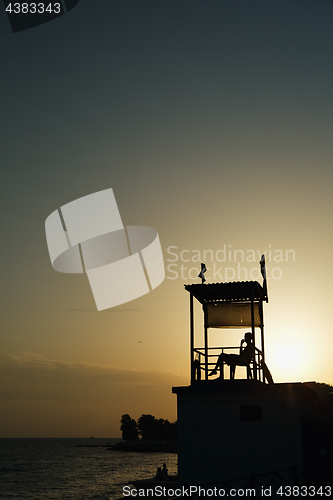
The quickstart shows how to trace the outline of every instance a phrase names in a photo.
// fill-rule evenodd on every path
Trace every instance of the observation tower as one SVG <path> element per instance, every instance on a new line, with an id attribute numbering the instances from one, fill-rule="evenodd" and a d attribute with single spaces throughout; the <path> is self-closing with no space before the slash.
<path id="1" fill-rule="evenodd" d="M 264 254 L 260 262 L 263 279 L 263 286 L 255 281 L 204 284 L 205 265 L 203 263 L 200 275 L 202 284 L 185 285 L 185 289 L 190 293 L 190 348 L 191 384 L 203 380 L 208 381 L 209 373 L 220 357 L 219 370 L 219 380 L 225 380 L 225 367 L 229 362 L 230 370 L 230 378 L 234 379 L 236 366 L 246 366 L 247 379 L 273 383 L 272 377 L 265 363 L 264 325 L 263 302 L 268 302 Z M 243 344 L 239 347 L 229 346 L 210 347 L 209 338 L 209 328 L 228 329 L 250 329 L 251 351 L 246 357 L 243 353 L 246 349 Z M 194 298 L 201 304 L 204 318 L 203 341 L 201 336 L 201 346 L 195 346 Z M 260 349 L 256 345 L 256 333 L 259 340 Z"/>
<path id="2" fill-rule="evenodd" d="M 175 387 L 171 390 L 177 395 L 178 431 L 178 476 L 180 485 L 193 485 L 209 487 L 222 487 L 224 483 L 239 488 L 250 486 L 264 478 L 260 484 L 278 485 L 275 480 L 289 484 L 296 484 L 297 474 L 304 468 L 303 431 L 302 418 L 310 412 L 317 394 L 303 383 L 274 383 L 273 378 L 265 362 L 264 302 L 268 303 L 267 285 L 264 255 L 259 262 L 263 279 L 262 285 L 256 281 L 220 283 L 205 283 L 206 264 L 201 264 L 201 283 L 184 285 L 190 297 L 190 385 L 183 387 Z M 196 331 L 195 318 L 195 308 L 198 304 L 203 310 L 203 331 Z M 228 338 L 236 338 L 233 346 L 226 345 L 225 334 L 229 330 Z M 216 342 L 217 334 L 220 340 Z"/>

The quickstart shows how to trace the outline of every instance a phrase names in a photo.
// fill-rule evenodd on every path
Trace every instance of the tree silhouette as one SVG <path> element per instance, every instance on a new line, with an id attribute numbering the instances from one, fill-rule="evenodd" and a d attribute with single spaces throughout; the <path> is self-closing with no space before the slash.
<path id="1" fill-rule="evenodd" d="M 145 441 L 160 441 L 167 442 L 171 440 L 177 440 L 177 422 L 171 423 L 167 420 L 161 419 L 157 419 L 153 416 L 149 414 L 142 414 L 137 423 L 128 413 L 121 416 L 121 427 L 123 441 L 130 441 L 137 440 L 139 436 Z"/>
<path id="2" fill-rule="evenodd" d="M 177 439 L 177 423 L 171 423 L 167 420 L 161 419 L 157 419 L 153 416 L 149 414 L 142 414 L 138 421 L 138 427 L 139 433 L 143 440 L 149 440 L 162 441 L 166 442 L 172 439 Z"/>
<path id="3" fill-rule="evenodd" d="M 131 441 L 139 439 L 138 438 L 138 433 L 137 424 L 135 420 L 131 418 L 128 414 L 124 414 L 121 418 L 121 426 L 120 428 L 122 432 L 122 439 L 125 440 Z"/>
<path id="4" fill-rule="evenodd" d="M 153 440 L 157 439 L 156 434 L 156 421 L 155 417 L 149 414 L 142 414 L 138 421 L 138 427 L 139 433 L 141 436 L 143 440 Z"/>

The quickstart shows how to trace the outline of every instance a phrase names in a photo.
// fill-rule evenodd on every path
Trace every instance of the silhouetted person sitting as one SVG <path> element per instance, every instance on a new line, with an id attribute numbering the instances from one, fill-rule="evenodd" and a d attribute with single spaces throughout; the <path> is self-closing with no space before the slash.
<path id="1" fill-rule="evenodd" d="M 162 471 L 165 475 L 167 479 L 169 479 L 168 470 L 165 463 L 163 465 Z"/>
<path id="2" fill-rule="evenodd" d="M 240 346 L 240 350 L 239 355 L 233 354 L 229 354 L 221 353 L 219 357 L 215 367 L 209 375 L 209 376 L 216 375 L 219 367 L 222 371 L 223 362 L 230 366 L 230 379 L 234 379 L 235 371 L 235 366 L 248 366 L 251 361 L 253 360 L 255 352 L 254 345 L 252 341 L 252 332 L 248 332 L 244 334 L 244 339 L 241 340 Z M 244 347 L 244 343 L 246 343 L 246 347 Z"/>
<path id="3" fill-rule="evenodd" d="M 156 479 L 164 481 L 167 481 L 168 479 L 168 477 L 164 470 L 164 466 L 162 471 L 161 467 L 159 467 L 157 468 Z"/>

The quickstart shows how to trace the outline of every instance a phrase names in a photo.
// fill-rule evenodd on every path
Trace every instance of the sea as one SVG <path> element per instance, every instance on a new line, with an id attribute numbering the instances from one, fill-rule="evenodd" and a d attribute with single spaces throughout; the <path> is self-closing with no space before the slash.
<path id="1" fill-rule="evenodd" d="M 120 442 L 119 438 L 1 438 L 0 442 L 0 500 L 7 500 L 90 500 L 94 499 L 117 500 L 128 498 L 123 496 L 123 487 L 133 480 L 150 478 L 155 476 L 157 468 L 166 463 L 169 474 L 177 474 L 177 454 L 173 453 L 145 452 L 127 452 L 111 450 L 105 446 Z"/>

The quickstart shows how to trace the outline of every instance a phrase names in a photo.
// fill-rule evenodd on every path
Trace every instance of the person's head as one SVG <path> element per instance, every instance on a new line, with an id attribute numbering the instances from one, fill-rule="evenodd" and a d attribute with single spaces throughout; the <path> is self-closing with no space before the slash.
<path id="1" fill-rule="evenodd" d="M 244 336 L 244 338 L 247 343 L 251 343 L 252 341 L 252 333 L 250 332 L 246 332 Z"/>

